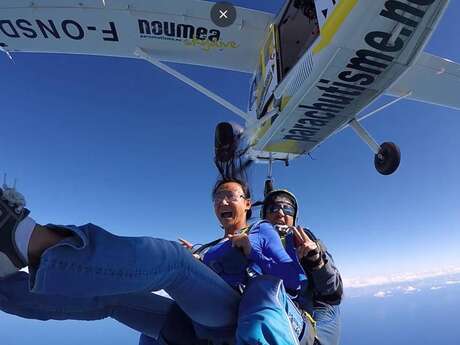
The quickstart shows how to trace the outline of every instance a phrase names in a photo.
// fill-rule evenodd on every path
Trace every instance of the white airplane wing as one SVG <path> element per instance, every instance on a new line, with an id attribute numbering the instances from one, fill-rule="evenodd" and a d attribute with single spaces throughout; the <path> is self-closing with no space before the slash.
<path id="1" fill-rule="evenodd" d="M 396 97 L 407 95 L 410 91 L 410 95 L 406 98 L 410 99 L 452 108 L 460 109 L 460 64 L 453 62 L 449 60 L 426 53 L 422 53 L 416 61 L 402 77 L 385 92 Z"/>
<path id="2" fill-rule="evenodd" d="M 206 66 L 248 72 L 252 72 L 256 69 L 259 51 L 263 43 L 267 27 L 273 20 L 273 14 L 244 8 L 236 7 L 237 18 L 234 24 L 224 28 L 216 26 L 211 19 L 211 9 L 215 2 L 192 0 L 33 0 L 1 0 L 0 5 L 0 48 L 8 53 L 24 52 L 86 54 L 134 58 L 135 49 L 140 47 L 158 60 Z"/>

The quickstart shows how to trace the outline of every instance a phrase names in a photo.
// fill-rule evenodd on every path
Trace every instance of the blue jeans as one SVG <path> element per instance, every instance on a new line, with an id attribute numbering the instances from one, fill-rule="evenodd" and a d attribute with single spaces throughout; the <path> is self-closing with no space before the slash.
<path id="1" fill-rule="evenodd" d="M 258 276 L 252 280 L 246 289 L 240 303 L 238 326 L 236 334 L 237 345 L 255 345 L 292 345 L 296 344 L 296 338 L 302 337 L 304 343 L 313 344 L 315 332 L 309 321 L 304 320 L 298 309 L 291 303 L 279 279 L 269 276 Z M 340 333 L 340 311 L 339 306 L 317 302 L 311 312 L 316 322 L 316 337 L 320 345 L 338 345 Z M 142 334 L 138 345 L 164 345 L 165 343 Z M 292 323 L 297 325 L 297 334 L 293 334 Z M 180 322 L 174 322 L 176 328 Z"/>
<path id="2" fill-rule="evenodd" d="M 59 231 L 64 229 L 72 231 L 73 235 L 43 253 L 38 269 L 30 271 L 30 276 L 22 272 L 0 280 L 0 309 L 22 317 L 42 320 L 55 319 L 95 320 L 107 317 L 111 317 L 144 334 L 140 341 L 153 345 L 168 322 L 168 315 L 174 302 L 187 314 L 199 336 L 212 339 L 232 338 L 235 333 L 240 297 L 231 287 L 209 268 L 195 259 L 190 253 L 177 243 L 164 240 L 145 237 L 122 237 L 116 236 L 92 224 L 79 227 L 46 226 Z M 338 323 L 338 308 L 317 310 L 318 336 L 323 335 L 322 345 L 337 345 L 338 334 L 335 330 Z M 150 293 L 161 288 L 167 291 L 175 301 Z M 189 327 L 181 322 L 175 324 L 178 334 L 187 334 Z"/>
<path id="3" fill-rule="evenodd" d="M 340 309 L 338 305 L 325 305 L 314 309 L 313 316 L 316 322 L 316 327 L 317 337 L 320 345 L 338 345 L 340 337 Z M 139 345 L 164 345 L 155 338 L 150 337 L 145 334 L 141 334 L 139 341 Z M 175 325 L 180 326 L 177 322 Z"/>
<path id="4" fill-rule="evenodd" d="M 174 303 L 171 299 L 149 293 L 145 294 L 132 294 L 85 298 L 77 298 L 62 296 L 47 295 L 31 293 L 29 289 L 29 275 L 24 272 L 20 272 L 0 280 L 0 309 L 5 312 L 25 318 L 40 320 L 86 320 L 97 320 L 110 317 L 128 326 L 153 338 L 157 338 L 163 326 Z"/>
<path id="5" fill-rule="evenodd" d="M 317 337 L 321 345 L 337 345 L 339 344 L 341 328 L 340 315 L 340 305 L 335 305 L 323 304 L 323 305 L 314 307 L 312 315 L 316 323 Z"/>
<path id="6" fill-rule="evenodd" d="M 156 290 L 164 289 L 193 322 L 206 329 L 212 329 L 223 334 L 231 334 L 236 328 L 237 317 L 240 295 L 234 290 L 212 270 L 194 258 L 190 252 L 177 243 L 170 241 L 145 237 L 122 237 L 116 236 L 92 224 L 79 227 L 46 225 L 49 228 L 58 231 L 64 230 L 71 231 L 73 235 L 45 251 L 36 270 L 30 270 L 30 293 L 23 274 L 14 275 L 1 283 L 0 304 L 4 310 L 24 317 L 38 319 L 67 319 L 90 320 L 111 316 L 148 335 L 156 338 L 165 321 L 165 316 L 172 302 L 163 297 L 150 293 Z"/>

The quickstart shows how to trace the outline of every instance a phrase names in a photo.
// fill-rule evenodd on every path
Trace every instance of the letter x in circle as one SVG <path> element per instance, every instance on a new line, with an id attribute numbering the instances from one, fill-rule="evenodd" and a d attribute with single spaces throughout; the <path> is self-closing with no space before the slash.
<path id="1" fill-rule="evenodd" d="M 220 18 L 218 19 L 226 18 L 224 19 L 228 19 L 227 12 L 228 14 L 228 9 L 224 11 L 223 10 L 219 10 L 220 14 Z"/>

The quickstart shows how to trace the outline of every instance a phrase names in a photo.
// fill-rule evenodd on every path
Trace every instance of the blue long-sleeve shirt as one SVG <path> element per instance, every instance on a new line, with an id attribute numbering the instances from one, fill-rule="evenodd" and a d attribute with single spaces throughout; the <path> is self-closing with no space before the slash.
<path id="1" fill-rule="evenodd" d="M 303 269 L 297 260 L 293 260 L 286 252 L 278 234 L 271 224 L 267 222 L 260 222 L 252 226 L 248 234 L 249 240 L 251 244 L 251 252 L 247 259 L 240 249 L 233 248 L 230 240 L 224 240 L 208 249 L 203 258 L 203 262 L 217 272 L 226 282 L 235 287 L 246 281 L 246 268 L 252 264 L 254 264 L 260 269 L 261 273 L 275 276 L 283 280 L 285 287 L 289 290 L 299 290 L 302 284 L 306 279 Z"/>

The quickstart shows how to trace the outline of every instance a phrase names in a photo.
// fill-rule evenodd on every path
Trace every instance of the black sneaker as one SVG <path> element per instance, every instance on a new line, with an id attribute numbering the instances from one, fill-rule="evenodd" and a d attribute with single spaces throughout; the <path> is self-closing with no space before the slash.
<path id="1" fill-rule="evenodd" d="M 10 188 L 3 184 L 4 189 L 0 189 L 0 277 L 3 277 L 19 270 L 28 265 L 18 253 L 15 241 L 15 232 L 19 224 L 31 212 L 25 208 L 25 202 L 24 197 L 13 188 Z"/>

